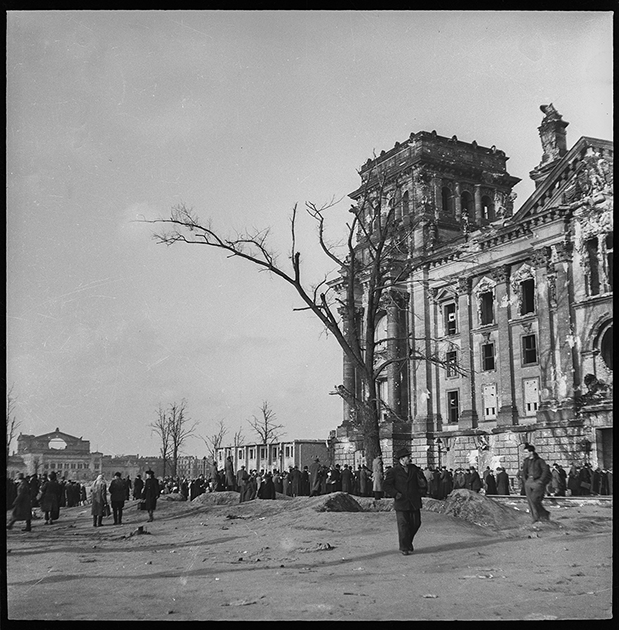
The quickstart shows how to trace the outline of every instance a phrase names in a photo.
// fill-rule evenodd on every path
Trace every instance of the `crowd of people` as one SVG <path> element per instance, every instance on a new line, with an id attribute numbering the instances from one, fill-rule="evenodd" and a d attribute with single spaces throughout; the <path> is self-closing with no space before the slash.
<path id="1" fill-rule="evenodd" d="M 47 524 L 53 524 L 60 516 L 60 508 L 90 505 L 94 528 L 102 525 L 104 516 L 113 515 L 114 524 L 122 524 L 124 503 L 132 498 L 138 501 L 139 508 L 147 512 L 149 522 L 153 520 L 158 496 L 175 492 L 190 502 L 205 492 L 233 491 L 238 493 L 240 503 L 256 499 L 275 499 L 278 493 L 291 497 L 324 495 L 334 492 L 343 491 L 355 496 L 380 498 L 384 497 L 384 480 L 391 466 L 383 467 L 383 460 L 379 455 L 372 463 L 372 469 L 360 463 L 356 469 L 350 464 L 325 466 L 317 457 L 313 463 L 302 468 L 291 466 L 285 471 L 246 470 L 244 465 L 235 471 L 232 458 L 228 457 L 223 468 L 219 469 L 212 463 L 209 472 L 191 479 L 168 476 L 158 480 L 151 469 L 146 471 L 144 480 L 139 473 L 133 481 L 117 472 L 109 484 L 103 475 L 99 475 L 93 484 L 88 486 L 74 480 L 59 479 L 54 471 L 48 474 L 24 476 L 21 472 L 16 480 L 7 480 L 7 509 L 12 509 L 9 528 L 18 520 L 26 521 L 25 531 L 31 531 L 32 511 L 38 507 Z M 427 485 L 426 495 L 435 499 L 444 499 L 455 489 L 463 488 L 489 495 L 509 495 L 515 490 L 504 467 L 497 467 L 493 472 L 488 465 L 480 475 L 475 466 L 451 468 L 444 466 L 427 467 L 422 471 Z M 545 486 L 545 494 L 552 496 L 583 496 L 612 494 L 613 481 L 612 470 L 593 468 L 589 463 L 571 465 L 568 473 L 558 462 L 551 466 L 552 477 Z M 520 488 L 520 495 L 526 495 L 525 480 L 520 469 L 515 479 Z"/>

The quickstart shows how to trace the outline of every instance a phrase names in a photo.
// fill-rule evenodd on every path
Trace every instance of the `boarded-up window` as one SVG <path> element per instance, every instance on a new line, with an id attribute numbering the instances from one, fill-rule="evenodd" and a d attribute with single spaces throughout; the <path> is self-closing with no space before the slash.
<path id="1" fill-rule="evenodd" d="M 539 378 L 532 378 L 530 379 L 524 379 L 523 383 L 524 393 L 524 401 L 525 415 L 530 416 L 536 415 L 539 403 Z"/>
<path id="2" fill-rule="evenodd" d="M 497 399 L 496 384 L 486 384 L 482 386 L 482 395 L 484 414 L 484 419 L 496 419 L 497 415 Z"/>

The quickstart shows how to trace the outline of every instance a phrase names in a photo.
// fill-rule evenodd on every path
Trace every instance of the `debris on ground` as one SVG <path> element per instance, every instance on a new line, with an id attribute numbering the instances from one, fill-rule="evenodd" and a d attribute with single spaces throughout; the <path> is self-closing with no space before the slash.
<path id="1" fill-rule="evenodd" d="M 349 494 L 345 492 L 337 492 L 306 499 L 307 506 L 319 512 L 360 512 L 364 511 L 361 505 Z"/>
<path id="2" fill-rule="evenodd" d="M 446 499 L 438 500 L 424 497 L 423 508 L 429 511 L 453 516 L 470 522 L 482 527 L 500 530 L 517 528 L 528 522 L 530 517 L 479 493 L 464 489 L 457 489 L 452 491 Z"/>

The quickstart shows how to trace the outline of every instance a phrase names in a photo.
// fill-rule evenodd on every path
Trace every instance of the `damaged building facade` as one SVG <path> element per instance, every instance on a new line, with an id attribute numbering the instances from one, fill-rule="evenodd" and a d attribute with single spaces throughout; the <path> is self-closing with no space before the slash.
<path id="1" fill-rule="evenodd" d="M 406 341 L 396 352 L 440 358 L 444 364 L 411 358 L 388 371 L 378 388 L 385 409 L 380 424 L 380 442 L 385 463 L 390 465 L 394 451 L 403 446 L 411 448 L 414 463 L 421 466 L 504 466 L 512 476 L 521 468 L 524 442 L 534 443 L 543 459 L 567 466 L 573 462 L 612 469 L 613 309 L 613 144 L 609 141 L 582 136 L 568 151 L 566 122 L 552 105 L 540 107 L 544 115 L 539 130 L 542 148 L 542 160 L 529 174 L 536 184 L 533 194 L 517 209 L 512 189 L 520 180 L 507 173 L 505 152 L 422 131 L 368 162 L 359 170 L 362 182 L 377 171 L 404 188 L 398 219 L 408 242 L 409 279 L 403 284 L 376 330 Z M 330 435 L 335 464 L 363 462 L 363 441 L 350 419 L 350 409 L 345 402 L 343 423 Z M 344 356 L 344 386 L 353 391 L 356 386 L 354 368 Z M 358 204 L 361 199 L 361 188 L 350 195 Z"/>

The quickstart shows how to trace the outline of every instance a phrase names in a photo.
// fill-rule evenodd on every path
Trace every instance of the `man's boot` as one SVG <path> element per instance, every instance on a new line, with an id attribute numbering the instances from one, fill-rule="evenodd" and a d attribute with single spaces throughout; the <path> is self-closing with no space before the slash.
<path id="1" fill-rule="evenodd" d="M 29 532 L 31 532 L 31 521 L 26 521 L 26 527 L 22 529 L 22 531 Z"/>

